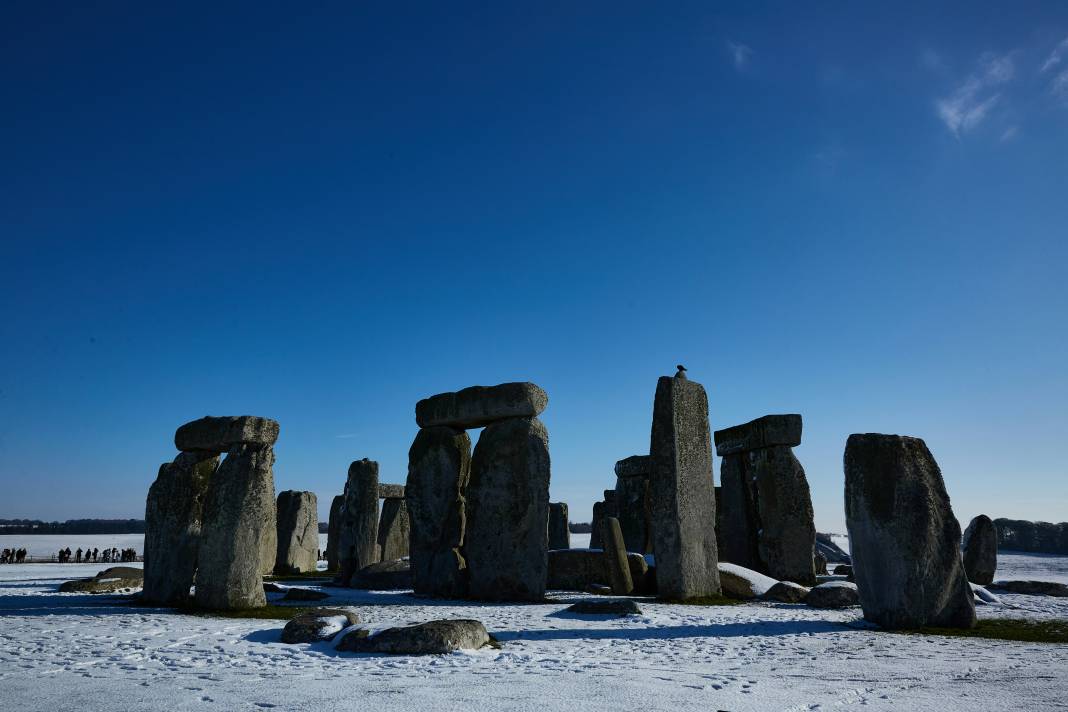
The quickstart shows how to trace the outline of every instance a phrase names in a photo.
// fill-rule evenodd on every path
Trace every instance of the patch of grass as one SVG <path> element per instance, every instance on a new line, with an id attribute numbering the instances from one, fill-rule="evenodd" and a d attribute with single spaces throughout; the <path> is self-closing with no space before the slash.
<path id="1" fill-rule="evenodd" d="M 202 617 L 213 617 L 249 619 L 289 620 L 299 614 L 320 606 L 290 606 L 270 604 L 260 608 L 240 610 L 216 610 L 200 608 L 191 603 L 177 606 L 162 606 L 144 601 L 138 596 L 128 601 L 128 605 L 135 607 L 158 608 L 165 608 L 178 614 Z"/>
<path id="2" fill-rule="evenodd" d="M 666 600 L 660 599 L 656 602 L 686 605 L 701 606 L 723 606 L 742 605 L 749 601 L 718 595 L 712 596 L 698 597 L 682 600 Z"/>
<path id="3" fill-rule="evenodd" d="M 928 627 L 916 630 L 890 631 L 894 633 L 918 635 L 932 635 L 1014 641 L 1068 644 L 1068 620 L 1039 620 L 994 618 L 979 620 L 975 628 L 968 629 Z"/>

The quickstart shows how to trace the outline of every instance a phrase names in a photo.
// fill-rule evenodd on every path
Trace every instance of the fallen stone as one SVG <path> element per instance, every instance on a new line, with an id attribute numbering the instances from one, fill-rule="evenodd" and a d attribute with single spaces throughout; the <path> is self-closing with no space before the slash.
<path id="1" fill-rule="evenodd" d="M 352 576 L 357 571 L 380 560 L 380 553 L 378 541 L 379 503 L 378 463 L 365 458 L 350 464 L 344 492 L 344 500 L 340 512 L 339 554 L 340 582 L 342 586 L 350 585 Z"/>
<path id="2" fill-rule="evenodd" d="M 103 570 L 97 573 L 94 578 L 98 579 L 121 578 L 137 580 L 144 580 L 144 571 L 140 568 L 125 566 L 115 566 Z"/>
<path id="3" fill-rule="evenodd" d="M 621 478 L 640 477 L 648 478 L 651 474 L 652 470 L 652 458 L 648 455 L 635 455 L 623 459 L 616 462 L 614 470 L 617 477 Z"/>
<path id="4" fill-rule="evenodd" d="M 267 418 L 252 416 L 235 416 L 217 417 L 207 416 L 180 426 L 175 434 L 175 445 L 179 451 L 205 451 L 218 454 L 229 451 L 237 445 L 247 445 L 257 447 L 270 447 L 277 441 L 280 429 L 278 422 Z"/>
<path id="5" fill-rule="evenodd" d="M 288 586 L 284 586 L 271 582 L 263 582 L 263 589 L 265 593 L 285 593 L 289 588 Z"/>
<path id="6" fill-rule="evenodd" d="M 970 582 L 984 585 L 992 583 L 996 572 L 998 543 L 996 527 L 991 519 L 985 515 L 979 515 L 972 519 L 963 536 L 962 551 L 964 566 L 967 577 Z"/>
<path id="7" fill-rule="evenodd" d="M 588 584 L 584 589 L 586 593 L 608 596 L 612 595 L 612 590 L 610 586 L 597 584 Z"/>
<path id="8" fill-rule="evenodd" d="M 820 584 L 812 588 L 805 599 L 805 603 L 815 608 L 842 608 L 857 605 L 861 602 L 857 585 L 851 582 L 843 581 L 834 581 Z"/>
<path id="9" fill-rule="evenodd" d="M 627 599 L 614 600 L 580 601 L 566 608 L 565 611 L 578 614 L 623 616 L 632 615 L 641 615 L 642 611 L 635 601 Z"/>
<path id="10" fill-rule="evenodd" d="M 832 572 L 834 575 L 852 577 L 853 575 L 853 567 L 850 565 L 844 564 L 840 564 L 835 566 Z"/>
<path id="11" fill-rule="evenodd" d="M 566 503 L 549 503 L 549 515 L 547 536 L 549 550 L 570 549 L 570 536 L 568 507 Z"/>
<path id="12" fill-rule="evenodd" d="M 830 535 L 816 532 L 816 550 L 823 555 L 829 563 L 839 563 L 852 564 L 851 556 L 833 542 Z"/>
<path id="13" fill-rule="evenodd" d="M 977 603 L 990 604 L 996 605 L 1001 603 L 1001 600 L 996 596 L 978 584 L 970 583 L 971 588 Z"/>
<path id="14" fill-rule="evenodd" d="M 474 450 L 466 504 L 467 526 L 463 550 L 469 573 L 468 597 L 481 600 L 541 600 L 544 595 L 547 572 L 547 533 L 550 468 L 548 434 L 543 424 L 537 418 L 516 418 L 491 424 L 484 429 Z"/>
<path id="15" fill-rule="evenodd" d="M 274 573 L 278 575 L 290 575 L 317 571 L 318 553 L 318 521 L 317 498 L 313 492 L 288 490 L 280 493 L 277 499 L 277 546 Z"/>
<path id="16" fill-rule="evenodd" d="M 1045 581 L 1023 580 L 996 580 L 988 588 L 1019 594 L 1059 597 L 1068 597 L 1068 585 L 1061 583 Z"/>
<path id="17" fill-rule="evenodd" d="M 548 405 L 548 397 L 544 390 L 532 383 L 514 382 L 489 387 L 473 386 L 456 392 L 442 393 L 420 401 L 416 404 L 416 421 L 420 428 L 445 426 L 462 429 L 480 428 L 499 421 L 516 418 L 536 418 Z"/>
<path id="18" fill-rule="evenodd" d="M 794 447 L 800 444 L 802 431 L 802 417 L 797 414 L 767 415 L 744 424 L 714 432 L 717 454 L 721 456 L 776 446 Z"/>
<path id="19" fill-rule="evenodd" d="M 404 499 L 406 495 L 404 485 L 396 484 L 391 484 L 379 483 L 379 499 Z"/>
<path id="20" fill-rule="evenodd" d="M 744 600 L 758 598 L 764 595 L 779 582 L 772 578 L 755 571 L 730 563 L 722 562 L 717 565 L 722 589 L 722 594 L 729 597 Z"/>
<path id="21" fill-rule="evenodd" d="M 653 467 L 651 478 L 652 521 L 657 568 L 658 595 L 664 599 L 679 600 L 717 595 L 720 591 L 715 524 L 716 514 L 713 488 L 711 447 L 707 396 L 701 384 L 695 381 L 669 377 L 660 377 L 655 394 L 650 450 Z"/>
<path id="22" fill-rule="evenodd" d="M 405 499 L 389 498 L 383 501 L 381 509 L 381 516 L 378 528 L 379 557 L 383 561 L 391 561 L 409 556 L 410 546 L 410 522 Z"/>
<path id="23" fill-rule="evenodd" d="M 92 578 L 74 580 L 65 582 L 59 586 L 59 592 L 66 593 L 82 593 L 99 594 L 131 591 L 142 588 L 144 580 L 142 576 L 108 574 L 106 571 Z"/>
<path id="24" fill-rule="evenodd" d="M 972 628 L 976 622 L 974 599 L 966 577 L 960 552 L 961 530 L 953 513 L 939 468 L 923 440 L 895 435 L 856 434 L 849 436 L 844 454 L 846 519 L 852 553 L 854 575 L 866 620 L 888 629 L 905 629 L 929 626 Z"/>
<path id="25" fill-rule="evenodd" d="M 287 622 L 281 634 L 281 641 L 288 644 L 309 643 L 331 640 L 346 627 L 360 623 L 360 619 L 354 607 L 322 607 L 303 612 Z"/>
<path id="26" fill-rule="evenodd" d="M 420 429 L 409 451 L 409 465 L 406 486 L 406 499 L 410 525 L 409 554 L 414 592 L 421 595 L 461 598 L 467 594 L 467 564 L 461 550 L 464 540 L 466 526 L 465 497 L 470 475 L 471 457 L 471 443 L 468 434 L 445 426 Z"/>
<path id="27" fill-rule="evenodd" d="M 412 575 L 409 560 L 392 560 L 375 563 L 360 570 L 352 579 L 352 588 L 367 590 L 407 590 L 413 588 Z"/>
<path id="28" fill-rule="evenodd" d="M 467 619 L 432 621 L 412 626 L 389 628 L 372 635 L 365 630 L 357 629 L 346 634 L 336 646 L 336 650 L 349 652 L 415 655 L 426 654 L 444 654 L 462 650 L 477 650 L 493 641 L 480 621 Z"/>
<path id="29" fill-rule="evenodd" d="M 282 600 L 291 601 L 311 601 L 322 600 L 331 596 L 329 593 L 312 589 L 297 587 L 289 587 L 286 592 Z"/>
<path id="30" fill-rule="evenodd" d="M 810 592 L 809 588 L 793 582 L 787 581 L 780 581 L 773 585 L 763 596 L 764 600 L 774 601 L 788 603 L 799 603 L 803 601 Z"/>

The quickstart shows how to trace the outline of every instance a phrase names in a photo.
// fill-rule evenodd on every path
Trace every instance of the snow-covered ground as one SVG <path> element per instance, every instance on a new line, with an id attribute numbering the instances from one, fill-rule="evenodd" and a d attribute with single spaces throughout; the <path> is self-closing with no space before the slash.
<path id="1" fill-rule="evenodd" d="M 56 593 L 57 585 L 68 578 L 93 575 L 100 565 L 0 565 L 0 708 L 30 712 L 37 710 L 347 710 L 365 707 L 377 710 L 567 710 L 804 710 L 833 708 L 974 710 L 987 709 L 1065 709 L 1068 705 L 1067 646 L 889 634 L 871 630 L 859 620 L 859 609 L 828 611 L 797 605 L 759 603 L 735 606 L 697 607 L 640 602 L 645 615 L 623 619 L 563 613 L 578 594 L 553 594 L 554 603 L 534 605 L 489 605 L 416 599 L 407 594 L 324 589 L 336 594 L 328 603 L 357 605 L 364 622 L 377 626 L 455 617 L 477 617 L 503 642 L 503 649 L 425 657 L 384 657 L 335 652 L 329 644 L 285 645 L 278 642 L 282 622 L 185 616 L 158 609 L 131 607 L 116 597 Z M 1068 600 L 1010 595 L 1002 595 L 1003 606 L 980 606 L 980 616 L 1068 617 Z M 1039 577 L 1021 566 L 1019 577 Z"/>

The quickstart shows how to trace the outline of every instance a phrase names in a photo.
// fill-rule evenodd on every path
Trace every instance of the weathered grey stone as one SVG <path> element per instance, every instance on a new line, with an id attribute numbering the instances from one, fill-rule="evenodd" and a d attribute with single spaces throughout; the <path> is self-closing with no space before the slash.
<path id="1" fill-rule="evenodd" d="M 830 534 L 816 532 L 816 549 L 823 554 L 826 559 L 829 563 L 842 563 L 851 564 L 852 562 L 850 555 L 840 548 L 833 540 Z"/>
<path id="2" fill-rule="evenodd" d="M 819 584 L 811 589 L 805 598 L 805 602 L 810 606 L 820 608 L 841 608 L 853 606 L 861 603 L 861 598 L 858 592 L 858 588 L 855 583 L 843 581 L 833 581 Z"/>
<path id="3" fill-rule="evenodd" d="M 627 551 L 647 553 L 651 550 L 651 529 L 650 522 L 652 505 L 650 491 L 650 480 L 648 475 L 632 475 L 624 477 L 618 476 L 615 493 L 615 506 Z"/>
<path id="4" fill-rule="evenodd" d="M 604 518 L 602 525 L 603 554 L 609 575 L 609 581 L 614 595 L 631 595 L 634 590 L 634 584 L 630 574 L 626 550 L 618 519 L 614 517 Z"/>
<path id="5" fill-rule="evenodd" d="M 100 594 L 105 593 L 128 592 L 143 587 L 143 578 L 138 577 L 132 578 L 114 576 L 73 580 L 65 582 L 59 586 L 58 591 L 62 593 L 79 593 Z"/>
<path id="6" fill-rule="evenodd" d="M 409 451 L 409 466 L 406 487 L 406 500 L 410 523 L 410 558 L 413 586 L 416 594 L 460 598 L 467 594 L 467 564 L 462 552 L 466 526 L 465 495 L 470 475 L 471 457 L 471 443 L 468 434 L 445 426 L 420 429 Z"/>
<path id="7" fill-rule="evenodd" d="M 833 572 L 832 570 L 833 575 L 839 576 L 843 575 L 852 578 L 854 575 L 854 571 L 852 565 L 846 564 L 839 564 L 834 567 Z"/>
<path id="8" fill-rule="evenodd" d="M 653 464 L 651 483 L 653 510 L 653 530 L 656 554 L 658 593 L 661 598 L 679 600 L 720 594 L 715 523 L 715 506 L 712 475 L 712 461 L 707 398 L 703 386 L 695 381 L 662 376 L 658 382 L 655 396 L 650 451 Z"/>
<path id="9" fill-rule="evenodd" d="M 195 598 L 197 605 L 203 608 L 224 610 L 262 607 L 266 603 L 261 579 L 265 540 L 271 542 L 273 559 L 276 536 L 276 513 L 272 467 L 274 460 L 273 448 L 240 444 L 231 448 L 211 479 L 205 499 L 201 540 L 198 555 Z"/>
<path id="10" fill-rule="evenodd" d="M 352 587 L 357 589 L 372 590 L 403 590 L 412 589 L 412 576 L 409 560 L 392 560 L 379 562 L 365 567 L 355 574 L 352 580 Z"/>
<path id="11" fill-rule="evenodd" d="M 391 561 L 409 556 L 410 540 L 410 522 L 405 499 L 391 498 L 383 499 L 380 523 L 378 529 L 378 539 L 381 561 Z"/>
<path id="12" fill-rule="evenodd" d="M 809 588 L 790 581 L 780 581 L 771 587 L 763 596 L 764 600 L 774 601 L 788 603 L 798 603 L 803 601 L 809 592 Z"/>
<path id="13" fill-rule="evenodd" d="M 603 545 L 601 533 L 605 514 L 606 503 L 602 501 L 593 503 L 591 522 L 590 543 L 588 548 L 595 549 L 601 549 Z"/>
<path id="14" fill-rule="evenodd" d="M 144 586 L 142 597 L 147 602 L 171 605 L 186 601 L 189 597 L 196 570 L 202 523 L 203 506 L 209 482 L 219 463 L 218 455 L 202 452 L 186 452 L 178 455 L 173 462 L 162 465 L 157 478 L 149 490 L 146 502 L 144 551 Z"/>
<path id="15" fill-rule="evenodd" d="M 611 595 L 612 591 L 610 586 L 595 584 L 588 584 L 584 592 L 596 595 L 604 595 L 606 596 Z"/>
<path id="16" fill-rule="evenodd" d="M 551 550 L 548 555 L 549 570 L 546 588 L 554 590 L 587 591 L 591 584 L 603 585 L 610 581 L 604 553 L 600 551 L 584 549 Z M 652 594 L 656 592 L 655 573 L 643 555 L 636 553 L 627 553 L 627 561 L 631 578 L 637 594 Z"/>
<path id="17" fill-rule="evenodd" d="M 346 627 L 360 623 L 360 619 L 354 607 L 322 607 L 312 609 L 302 613 L 287 622 L 281 634 L 281 642 L 289 644 L 308 643 L 331 640 Z"/>
<path id="18" fill-rule="evenodd" d="M 277 499 L 277 548 L 274 572 L 278 575 L 288 575 L 312 572 L 317 570 L 318 548 L 318 521 L 317 498 L 313 492 L 288 490 L 280 493 Z"/>
<path id="19" fill-rule="evenodd" d="M 548 403 L 548 397 L 544 390 L 532 383 L 515 382 L 488 387 L 474 386 L 456 392 L 442 393 L 420 401 L 416 404 L 416 420 L 420 428 L 446 426 L 463 429 L 478 428 L 503 420 L 515 418 L 534 418 L 544 410 Z"/>
<path id="20" fill-rule="evenodd" d="M 650 456 L 646 455 L 635 455 L 623 459 L 616 462 L 614 470 L 617 477 L 621 478 L 640 477 L 647 478 L 651 475 L 652 469 L 652 460 Z"/>
<path id="21" fill-rule="evenodd" d="M 1058 597 L 1068 597 L 1068 585 L 1057 582 L 1025 580 L 997 580 L 989 587 L 1013 593 L 1029 595 L 1040 595 Z"/>
<path id="22" fill-rule="evenodd" d="M 313 601 L 322 600 L 331 596 L 327 592 L 301 587 L 289 587 L 283 597 L 283 600 L 290 601 Z"/>
<path id="23" fill-rule="evenodd" d="M 767 415 L 744 424 L 717 431 L 714 436 L 718 455 L 722 456 L 775 446 L 793 447 L 800 444 L 802 431 L 802 417 L 796 413 L 785 415 Z"/>
<path id="24" fill-rule="evenodd" d="M 854 434 L 848 438 L 844 458 L 845 480 L 845 508 L 855 576 L 865 619 L 888 629 L 925 627 L 974 627 L 976 620 L 973 596 L 966 577 L 960 551 L 961 531 L 951 507 L 939 467 L 922 439 L 894 435 Z"/>
<path id="25" fill-rule="evenodd" d="M 788 446 L 778 445 L 750 451 L 733 452 L 724 456 L 721 465 L 721 475 L 723 511 L 719 515 L 720 533 L 723 538 L 720 548 L 723 559 L 766 574 L 776 579 L 793 581 L 805 585 L 815 585 L 814 557 L 815 535 L 814 517 L 809 488 L 803 468 Z"/>
<path id="26" fill-rule="evenodd" d="M 992 520 L 986 515 L 977 515 L 970 523 L 963 535 L 962 550 L 965 571 L 969 581 L 982 585 L 989 584 L 993 582 L 996 571 L 998 542 L 996 528 Z"/>
<path id="27" fill-rule="evenodd" d="M 570 549 L 570 537 L 568 507 L 566 503 L 549 503 L 548 535 L 548 549 Z"/>
<path id="28" fill-rule="evenodd" d="M 339 571 L 339 542 L 341 522 L 341 508 L 344 502 L 344 495 L 337 495 L 332 499 L 328 523 L 328 535 L 326 553 L 327 567 L 327 571 L 334 572 Z"/>
<path id="29" fill-rule="evenodd" d="M 349 586 L 354 573 L 364 567 L 380 560 L 378 540 L 379 502 L 378 463 L 364 458 L 350 464 L 340 516 L 339 555 L 340 574 L 339 581 L 342 586 Z"/>
<path id="30" fill-rule="evenodd" d="M 230 451 L 235 445 L 244 444 L 259 447 L 273 446 L 279 435 L 280 426 L 276 420 L 248 415 L 242 416 L 205 417 L 185 424 L 179 427 L 175 434 L 175 445 L 179 451 L 205 451 L 219 453 Z"/>
<path id="31" fill-rule="evenodd" d="M 816 576 L 825 575 L 827 574 L 827 559 L 821 551 L 817 548 L 814 553 L 814 560 L 813 565 Z"/>
<path id="32" fill-rule="evenodd" d="M 372 635 L 365 630 L 358 629 L 346 634 L 336 646 L 336 650 L 364 653 L 402 654 L 406 655 L 451 653 L 460 650 L 476 650 L 491 643 L 492 639 L 481 622 L 469 619 L 431 621 L 413 626 L 389 628 Z"/>
<path id="33" fill-rule="evenodd" d="M 732 563 L 720 562 L 718 565 L 722 594 L 729 597 L 744 600 L 754 599 L 763 596 L 778 582 L 774 579 L 756 571 Z"/>
<path id="34" fill-rule="evenodd" d="M 396 484 L 391 484 L 379 483 L 379 499 L 403 499 L 406 495 L 404 485 Z"/>
<path id="35" fill-rule="evenodd" d="M 470 482 L 467 491 L 467 530 L 463 548 L 469 571 L 469 597 L 486 600 L 541 600 L 544 594 L 547 572 L 547 540 L 550 464 L 547 430 L 538 418 L 516 418 L 488 425 L 483 431 L 473 452 Z"/>
<path id="36" fill-rule="evenodd" d="M 629 615 L 641 615 L 642 612 L 636 601 L 625 599 L 623 600 L 610 600 L 580 601 L 566 608 L 565 612 L 590 615 L 612 615 L 621 617 Z"/>

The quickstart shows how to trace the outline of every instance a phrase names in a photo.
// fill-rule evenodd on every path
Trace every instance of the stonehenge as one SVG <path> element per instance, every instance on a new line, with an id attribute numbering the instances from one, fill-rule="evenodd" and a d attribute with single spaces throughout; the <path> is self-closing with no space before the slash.
<path id="1" fill-rule="evenodd" d="M 288 490 L 280 493 L 277 499 L 277 549 L 274 573 L 278 575 L 286 575 L 316 572 L 318 556 L 318 517 L 316 496 L 313 492 Z"/>
<path id="2" fill-rule="evenodd" d="M 849 435 L 844 455 L 846 520 L 850 540 L 854 575 L 865 619 L 887 629 L 904 629 L 928 626 L 970 628 L 976 625 L 974 598 L 965 573 L 960 547 L 961 527 L 953 514 L 940 469 L 923 440 L 910 437 L 869 433 Z"/>
<path id="3" fill-rule="evenodd" d="M 962 546 L 963 561 L 966 574 L 970 582 L 982 585 L 988 585 L 993 582 L 997 564 L 998 535 L 993 521 L 987 515 L 979 515 L 971 520 L 963 535 Z"/>
<path id="4" fill-rule="evenodd" d="M 379 468 L 377 462 L 365 458 L 351 463 L 344 491 L 344 500 L 339 511 L 339 582 L 344 586 L 349 586 L 354 574 L 361 569 L 380 560 L 380 553 L 378 537 L 379 509 Z"/>
<path id="5" fill-rule="evenodd" d="M 630 595 L 634 590 L 634 584 L 630 572 L 626 549 L 619 521 L 616 517 L 606 517 L 602 523 L 603 554 L 609 575 L 613 595 Z"/>
<path id="6" fill-rule="evenodd" d="M 616 516 L 621 528 L 627 552 L 652 553 L 652 528 L 651 524 L 652 504 L 650 496 L 651 457 L 645 455 L 636 455 L 618 461 L 615 466 L 615 472 L 617 479 L 615 491 Z"/>
<path id="7" fill-rule="evenodd" d="M 657 383 L 650 440 L 652 519 L 659 597 L 671 600 L 683 600 L 720 594 L 717 545 L 715 535 L 715 504 L 712 473 L 712 458 L 707 396 L 701 383 L 684 378 L 662 376 Z"/>
<path id="8" fill-rule="evenodd" d="M 383 500 L 380 519 L 378 527 L 378 543 L 381 561 L 392 561 L 409 556 L 410 524 L 406 501 L 403 495 L 399 497 L 387 497 Z M 392 485 L 399 489 L 387 490 L 389 492 L 403 492 L 403 486 Z M 380 486 L 380 495 L 383 487 Z"/>
<path id="9" fill-rule="evenodd" d="M 409 452 L 409 469 L 405 492 L 410 522 L 410 557 L 414 589 L 421 594 L 493 600 L 540 600 L 544 594 L 547 572 L 550 461 L 547 430 L 537 417 L 548 404 L 546 392 L 532 383 L 508 383 L 490 387 L 477 386 L 420 400 L 416 407 L 416 421 L 420 428 Z M 473 451 L 465 429 L 485 427 Z"/>
<path id="10" fill-rule="evenodd" d="M 801 442 L 802 420 L 800 415 L 766 415 L 748 423 L 714 432 L 717 452 L 721 457 L 721 507 L 718 511 L 720 557 L 724 560 L 774 577 L 812 587 L 816 583 L 814 567 L 815 535 L 814 517 L 809 488 L 803 468 L 791 449 Z"/>
<path id="11" fill-rule="evenodd" d="M 550 503 L 547 537 L 547 545 L 549 550 L 570 549 L 570 537 L 568 508 L 566 503 Z"/>
<path id="12" fill-rule="evenodd" d="M 615 490 L 604 490 L 603 499 L 593 505 L 593 511 L 591 523 L 591 530 L 590 549 L 598 549 L 602 548 L 602 528 L 603 522 L 606 517 L 618 517 L 618 510 L 616 506 L 616 495 Z"/>
<path id="13" fill-rule="evenodd" d="M 341 521 L 340 520 L 340 513 L 341 507 L 344 501 L 344 495 L 336 495 L 332 500 L 329 514 L 328 525 L 328 534 L 327 545 L 325 555 L 327 562 L 327 571 L 334 572 L 338 571 L 339 567 L 339 541 Z"/>

